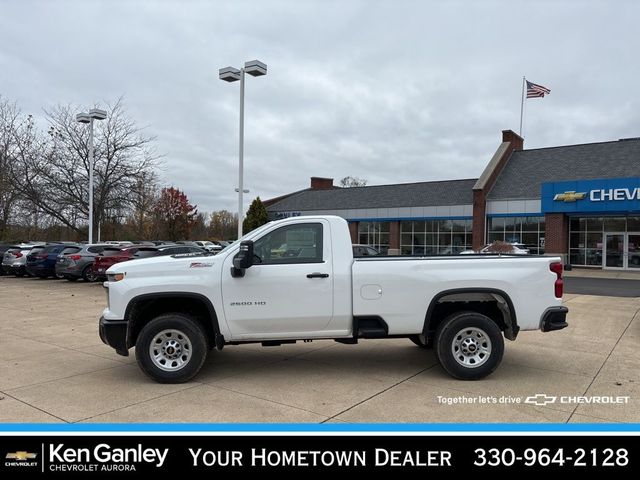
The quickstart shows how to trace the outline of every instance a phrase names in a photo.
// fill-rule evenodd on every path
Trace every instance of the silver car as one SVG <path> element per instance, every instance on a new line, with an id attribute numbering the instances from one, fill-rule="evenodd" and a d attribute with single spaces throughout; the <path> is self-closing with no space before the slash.
<path id="1" fill-rule="evenodd" d="M 45 244 L 19 244 L 13 246 L 5 251 L 2 261 L 2 268 L 5 273 L 21 277 L 27 274 L 26 267 L 26 259 L 28 254 L 35 252 L 44 248 Z"/>
<path id="2" fill-rule="evenodd" d="M 60 278 L 64 278 L 70 281 L 75 281 L 81 278 L 88 282 L 95 282 L 98 278 L 97 273 L 93 270 L 93 266 L 96 256 L 103 252 L 107 247 L 113 247 L 113 244 L 92 244 L 88 245 L 69 245 L 62 251 L 58 257 L 55 268 L 56 277 Z"/>

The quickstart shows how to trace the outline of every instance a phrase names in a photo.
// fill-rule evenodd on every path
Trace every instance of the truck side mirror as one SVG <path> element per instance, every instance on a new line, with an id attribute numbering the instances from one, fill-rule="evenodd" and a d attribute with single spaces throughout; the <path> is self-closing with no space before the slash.
<path id="1" fill-rule="evenodd" d="M 254 249 L 254 242 L 250 240 L 246 240 L 241 242 L 239 252 L 233 257 L 233 262 L 232 277 L 244 277 L 244 270 L 251 267 L 253 265 Z"/>

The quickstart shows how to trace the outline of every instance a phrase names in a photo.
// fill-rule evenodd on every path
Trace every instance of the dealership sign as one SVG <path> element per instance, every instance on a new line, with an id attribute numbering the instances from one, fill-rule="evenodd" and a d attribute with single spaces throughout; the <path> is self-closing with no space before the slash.
<path id="1" fill-rule="evenodd" d="M 576 213 L 617 212 L 640 211 L 640 177 L 628 178 L 596 179 L 542 183 L 541 188 L 542 212 L 547 213 L 559 212 Z"/>

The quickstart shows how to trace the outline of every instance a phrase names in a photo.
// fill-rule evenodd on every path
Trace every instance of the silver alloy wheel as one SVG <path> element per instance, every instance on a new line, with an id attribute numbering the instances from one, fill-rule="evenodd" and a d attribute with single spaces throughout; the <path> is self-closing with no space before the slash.
<path id="1" fill-rule="evenodd" d="M 451 346 L 453 356 L 458 363 L 467 368 L 476 368 L 484 364 L 490 358 L 492 350 L 491 340 L 485 331 L 476 327 L 468 327 L 461 330 L 455 335 Z"/>
<path id="2" fill-rule="evenodd" d="M 152 361 L 155 366 L 162 370 L 171 372 L 180 370 L 190 361 L 192 354 L 192 345 L 190 340 L 184 332 L 174 329 L 167 329 L 160 332 L 153 337 L 149 347 L 149 354 Z"/>

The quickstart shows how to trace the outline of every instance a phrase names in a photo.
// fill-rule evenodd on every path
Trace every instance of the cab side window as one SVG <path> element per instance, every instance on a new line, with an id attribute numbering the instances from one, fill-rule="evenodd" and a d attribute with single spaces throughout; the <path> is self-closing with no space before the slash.
<path id="1" fill-rule="evenodd" d="M 254 264 L 282 264 L 305 263 L 321 263 L 323 259 L 323 247 L 322 243 L 323 233 L 322 223 L 309 223 L 285 226 L 271 232 L 254 242 Z"/>

